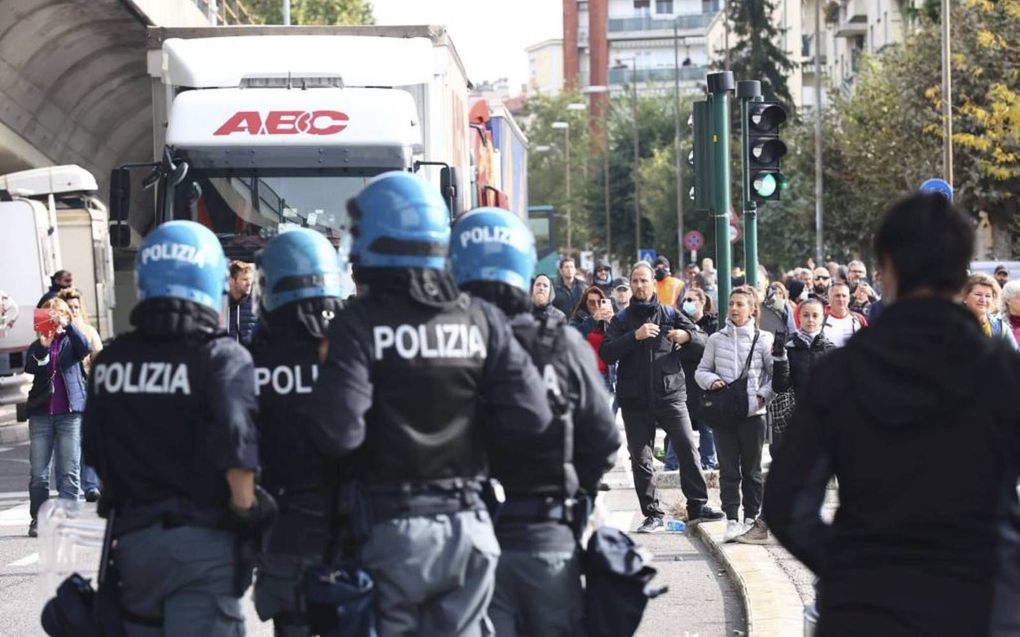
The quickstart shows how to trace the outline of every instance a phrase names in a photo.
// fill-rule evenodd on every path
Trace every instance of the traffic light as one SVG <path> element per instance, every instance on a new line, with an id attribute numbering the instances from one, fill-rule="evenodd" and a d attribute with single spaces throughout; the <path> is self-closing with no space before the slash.
<path id="1" fill-rule="evenodd" d="M 694 176 L 691 194 L 695 210 L 706 211 L 711 208 L 712 200 L 710 172 L 712 163 L 711 157 L 712 147 L 710 135 L 710 112 L 708 102 L 703 100 L 694 102 L 691 124 L 693 131 L 693 149 L 690 154 L 689 161 L 693 168 Z"/>
<path id="2" fill-rule="evenodd" d="M 744 191 L 749 193 L 751 201 L 780 200 L 782 191 L 788 187 L 788 181 L 780 170 L 780 160 L 787 152 L 786 144 L 779 139 L 779 127 L 787 118 L 786 110 L 776 102 L 749 101 L 747 105 L 747 119 L 744 123 L 748 132 L 747 160 L 748 170 L 744 177 L 747 181 Z"/>

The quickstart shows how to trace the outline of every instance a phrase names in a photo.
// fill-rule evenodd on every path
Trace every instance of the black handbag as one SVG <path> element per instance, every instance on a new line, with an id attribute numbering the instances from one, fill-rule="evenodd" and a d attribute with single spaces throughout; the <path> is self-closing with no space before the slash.
<path id="1" fill-rule="evenodd" d="M 749 353 L 739 377 L 720 389 L 703 391 L 701 404 L 698 415 L 703 422 L 713 428 L 733 429 L 742 421 L 748 417 L 749 406 L 748 373 L 759 337 L 759 331 L 756 329 Z"/>
<path id="2" fill-rule="evenodd" d="M 48 408 L 54 393 L 53 379 L 57 371 L 55 370 L 44 383 L 34 382 L 27 396 L 26 403 L 26 412 L 30 413 L 39 410 Z"/>

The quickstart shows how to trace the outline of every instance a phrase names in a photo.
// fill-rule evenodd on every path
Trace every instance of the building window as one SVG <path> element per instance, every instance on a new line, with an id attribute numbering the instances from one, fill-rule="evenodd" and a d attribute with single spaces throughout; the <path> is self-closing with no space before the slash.
<path id="1" fill-rule="evenodd" d="M 650 0 L 634 0 L 633 5 L 635 9 L 646 9 L 650 8 Z"/>
<path id="2" fill-rule="evenodd" d="M 673 0 L 656 0 L 656 14 L 673 14 Z"/>

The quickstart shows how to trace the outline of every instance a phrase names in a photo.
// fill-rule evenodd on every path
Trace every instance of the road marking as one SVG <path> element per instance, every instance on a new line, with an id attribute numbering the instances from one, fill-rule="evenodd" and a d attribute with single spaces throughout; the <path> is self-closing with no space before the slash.
<path id="1" fill-rule="evenodd" d="M 28 499 L 30 496 L 28 491 L 18 491 L 14 492 L 0 492 L 0 499 Z"/>
<path id="2" fill-rule="evenodd" d="M 636 513 L 633 511 L 610 511 L 609 519 L 607 525 L 627 532 L 631 532 L 631 526 L 633 523 Z"/>
<path id="3" fill-rule="evenodd" d="M 30 522 L 31 518 L 29 511 L 30 503 L 26 502 L 22 504 L 2 511 L 0 511 L 0 527 L 11 526 L 21 526 L 26 525 Z"/>
<path id="4" fill-rule="evenodd" d="M 10 451 L 14 448 L 12 447 L 0 447 L 0 453 Z"/>
<path id="5" fill-rule="evenodd" d="M 40 556 L 38 552 L 35 552 L 30 554 L 23 558 L 14 561 L 9 563 L 6 567 L 23 567 L 31 565 L 39 562 Z"/>

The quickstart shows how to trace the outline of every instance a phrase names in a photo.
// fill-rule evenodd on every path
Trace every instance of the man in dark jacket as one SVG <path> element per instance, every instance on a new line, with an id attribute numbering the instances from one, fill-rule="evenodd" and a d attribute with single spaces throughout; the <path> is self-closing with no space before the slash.
<path id="1" fill-rule="evenodd" d="M 229 269 L 230 277 L 228 284 L 229 309 L 227 319 L 227 327 L 228 333 L 234 340 L 246 345 L 250 344 L 257 320 L 253 304 L 252 291 L 254 279 L 254 268 L 252 264 L 236 260 L 230 263 Z"/>
<path id="2" fill-rule="evenodd" d="M 595 266 L 594 272 L 592 276 L 592 285 L 596 286 L 603 290 L 606 296 L 610 298 L 613 288 L 613 279 L 611 265 L 605 261 L 598 261 Z"/>
<path id="3" fill-rule="evenodd" d="M 554 296 L 551 302 L 558 309 L 563 312 L 565 316 L 571 317 L 580 300 L 586 286 L 585 281 L 578 277 L 575 263 L 573 259 L 568 256 L 560 260 L 559 269 L 560 278 L 556 282 L 554 288 Z"/>
<path id="4" fill-rule="evenodd" d="M 723 514 L 707 506 L 707 488 L 701 472 L 690 418 L 685 404 L 686 392 L 682 363 L 686 359 L 700 359 L 708 336 L 676 309 L 658 304 L 653 268 L 646 263 L 638 263 L 631 271 L 631 287 L 633 295 L 630 307 L 617 314 L 612 320 L 600 349 L 600 355 L 607 364 L 619 363 L 617 375 L 617 399 L 622 410 L 637 495 L 645 519 L 637 532 L 653 532 L 662 529 L 664 513 L 659 505 L 653 480 L 652 447 L 657 426 L 662 428 L 677 451 L 679 463 L 681 489 L 687 499 L 689 520 L 721 519 Z"/>
<path id="5" fill-rule="evenodd" d="M 66 270 L 59 270 L 51 276 L 51 285 L 47 292 L 42 296 L 35 307 L 40 308 L 49 300 L 57 296 L 60 291 L 69 288 L 73 285 L 73 277 L 72 273 Z"/>
<path id="6" fill-rule="evenodd" d="M 888 306 L 881 321 L 823 359 L 814 370 L 805 393 L 798 393 L 797 409 L 766 486 L 765 504 L 771 528 L 780 542 L 819 576 L 819 635 L 1020 635 L 1020 522 L 1016 489 L 1020 466 L 1020 402 L 1001 388 L 1020 386 L 1020 360 L 997 340 L 987 338 L 975 320 L 953 300 L 966 279 L 975 236 L 970 222 L 939 194 L 916 194 L 891 207 L 875 235 L 875 252 L 881 265 Z M 833 523 L 827 524 L 819 516 L 828 482 L 833 475 L 838 479 L 840 504 Z M 960 467 L 959 458 L 978 460 Z"/>

